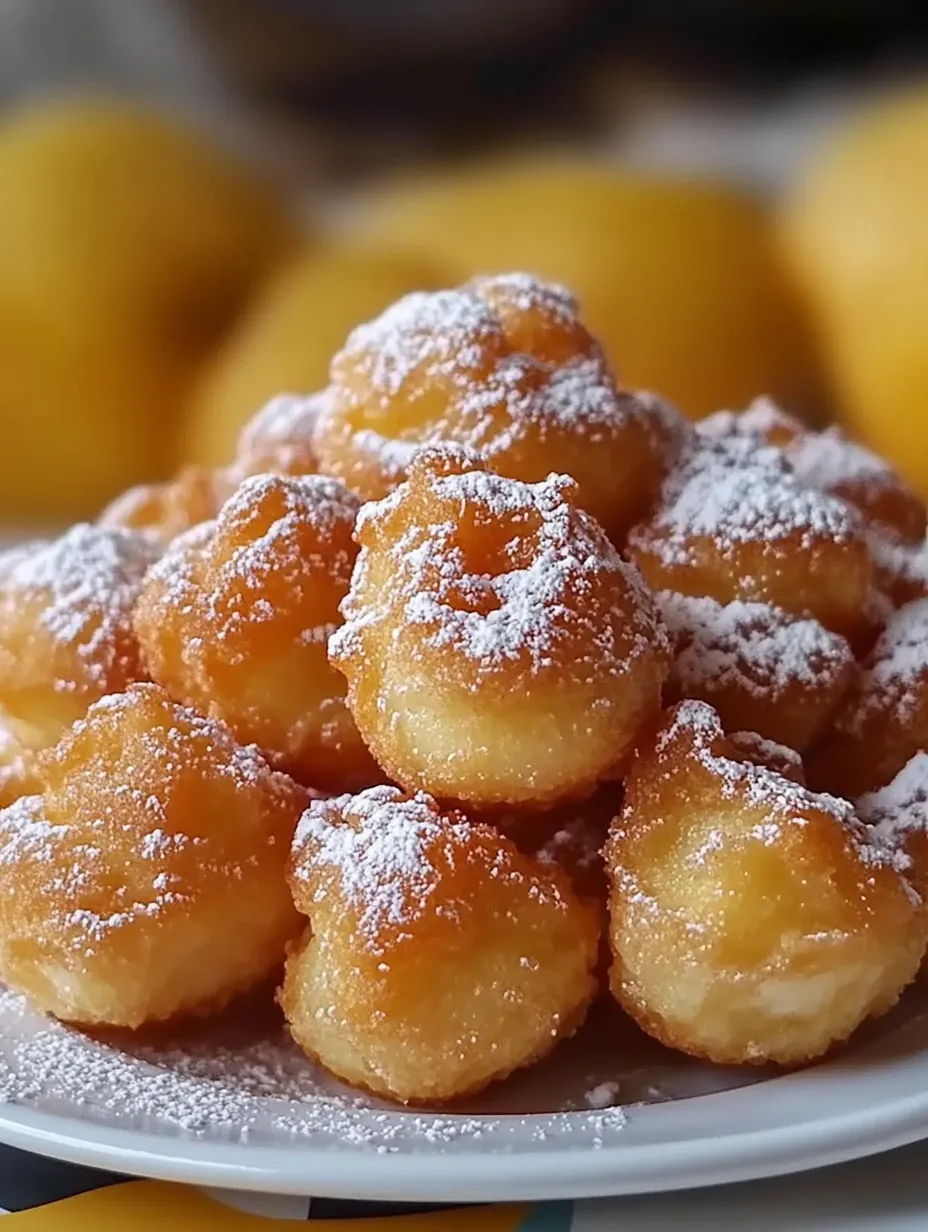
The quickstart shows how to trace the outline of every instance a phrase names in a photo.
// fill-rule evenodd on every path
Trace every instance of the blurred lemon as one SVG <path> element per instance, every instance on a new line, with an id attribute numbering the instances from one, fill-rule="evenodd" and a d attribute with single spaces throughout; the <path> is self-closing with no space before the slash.
<path id="1" fill-rule="evenodd" d="M 356 325 L 377 315 L 393 301 L 411 290 L 436 288 L 454 282 L 453 277 L 439 275 L 426 259 L 361 247 L 336 246 L 307 253 L 280 271 L 208 368 L 190 414 L 183 453 L 189 461 L 218 466 L 230 460 L 240 428 L 266 400 L 282 392 L 312 392 L 327 384 L 330 360 Z"/>
<path id="2" fill-rule="evenodd" d="M 380 243 L 392 243 L 441 261 L 456 282 L 477 272 L 523 269 L 567 284 L 579 297 L 586 322 L 603 340 L 619 376 L 626 384 L 660 391 L 693 417 L 727 406 L 740 406 L 762 391 L 782 398 L 793 406 L 804 406 L 813 388 L 806 340 L 793 299 L 780 270 L 766 215 L 761 206 L 732 187 L 696 181 L 681 181 L 625 171 L 601 162 L 565 160 L 473 169 L 393 189 L 367 211 L 365 230 Z"/>
<path id="3" fill-rule="evenodd" d="M 0 371 L 0 516 L 31 520 L 88 514 L 132 481 L 160 474 L 172 463 L 178 411 L 195 370 L 262 281 L 296 241 L 293 226 L 274 196 L 236 163 L 187 130 L 162 117 L 114 102 L 53 103 L 12 116 L 0 126 L 0 343 L 6 359 Z"/>
<path id="4" fill-rule="evenodd" d="M 811 167 L 785 203 L 782 221 L 784 249 L 798 282 L 807 297 L 839 409 L 859 435 L 884 454 L 928 497 L 928 188 L 928 88 L 922 87 L 889 98 L 851 122 Z"/>

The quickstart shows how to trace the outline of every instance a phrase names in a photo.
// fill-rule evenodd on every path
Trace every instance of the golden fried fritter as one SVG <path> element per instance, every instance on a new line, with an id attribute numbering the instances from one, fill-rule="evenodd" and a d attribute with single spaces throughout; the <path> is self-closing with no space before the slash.
<path id="1" fill-rule="evenodd" d="M 340 622 L 339 604 L 347 592 L 357 548 L 352 537 L 359 502 L 339 481 L 316 475 L 289 477 L 265 475 L 246 479 L 221 510 L 219 517 L 178 540 L 147 577 L 135 614 L 135 624 L 149 673 L 174 697 L 228 723 L 240 741 L 257 743 L 273 763 L 311 786 L 332 790 L 369 784 L 381 777 L 359 736 L 344 701 L 345 681 L 328 663 L 326 642 Z"/>
<path id="2" fill-rule="evenodd" d="M 239 747 L 226 727 L 171 702 L 159 686 L 140 684 L 96 703 L 55 748 L 40 755 L 42 794 L 23 796 L 0 814 L 0 977 L 44 1010 L 78 1024 L 136 1027 L 184 1013 L 208 1013 L 273 972 L 300 925 L 286 887 L 285 870 L 290 841 L 308 794 L 284 776 L 271 771 L 256 749 Z"/>
<path id="3" fill-rule="evenodd" d="M 364 507 L 356 530 L 362 549 L 343 611 L 348 621 L 330 640 L 330 656 L 348 678 L 350 706 L 358 727 L 387 776 L 409 788 L 482 807 L 517 806 L 551 807 L 560 800 L 589 794 L 599 779 L 617 775 L 641 725 L 657 711 L 668 655 L 665 635 L 638 575 L 621 560 L 596 522 L 576 507 L 577 485 L 562 475 L 533 486 L 492 474 L 456 450 L 423 451 L 412 466 L 409 480 L 383 502 Z"/>
<path id="4" fill-rule="evenodd" d="M 614 956 L 611 978 L 612 993 L 644 1029 L 674 1048 L 718 1062 L 799 1064 L 823 1054 L 833 1043 L 844 1040 L 864 1019 L 888 1010 L 918 970 L 928 937 L 926 910 L 902 873 L 909 860 L 859 821 L 848 801 L 812 793 L 778 773 L 749 762 L 723 735 L 717 714 L 704 702 L 686 701 L 671 710 L 650 741 L 642 742 L 627 779 L 624 810 L 613 825 L 605 853 L 610 885 L 610 938 Z"/>
<path id="5" fill-rule="evenodd" d="M 579 1025 L 597 986 L 594 977 L 599 931 L 595 909 L 575 896 L 564 873 L 520 853 L 510 840 L 456 812 L 445 812 L 424 792 L 411 797 L 382 786 L 357 795 L 312 803 L 300 825 L 294 845 L 290 882 L 297 908 L 309 917 L 310 929 L 290 956 L 280 1000 L 295 1040 L 341 1079 L 403 1102 L 440 1102 L 476 1090 L 539 1058 Z"/>
<path id="6" fill-rule="evenodd" d="M 579 484 L 579 502 L 618 542 L 654 499 L 668 461 L 689 429 L 672 409 L 652 396 L 618 390 L 600 348 L 579 321 L 577 304 L 565 289 L 520 274 L 478 279 L 457 290 L 409 295 L 353 334 L 333 363 L 328 401 L 320 415 L 316 440 L 321 470 L 341 477 L 366 499 L 380 499 L 406 478 L 410 461 L 421 446 L 453 442 L 479 451 L 497 472 L 527 482 L 541 481 L 552 471 L 569 473 Z"/>

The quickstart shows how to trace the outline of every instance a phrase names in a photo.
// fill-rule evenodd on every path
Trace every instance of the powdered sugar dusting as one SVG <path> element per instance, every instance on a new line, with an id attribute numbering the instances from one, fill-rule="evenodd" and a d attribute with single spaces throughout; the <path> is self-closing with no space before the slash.
<path id="1" fill-rule="evenodd" d="M 881 458 L 870 450 L 846 437 L 839 428 L 833 427 L 821 432 L 804 432 L 786 451 L 800 479 L 811 486 L 831 491 L 839 490 L 844 484 L 861 482 L 895 489 L 900 486 L 900 481 L 891 467 Z"/>
<path id="2" fill-rule="evenodd" d="M 711 538 L 721 556 L 726 557 L 745 544 L 767 545 L 793 539 L 802 550 L 824 538 L 840 544 L 852 540 L 860 529 L 855 512 L 842 500 L 808 488 L 801 483 L 781 450 L 761 444 L 749 436 L 730 435 L 703 441 L 687 451 L 665 483 L 660 507 L 653 521 L 632 531 L 631 542 L 659 552 L 669 565 L 689 563 L 695 539 Z"/>
<path id="3" fill-rule="evenodd" d="M 355 554 L 348 537 L 360 507 L 360 500 L 336 479 L 316 474 L 289 476 L 262 474 L 245 479 L 223 507 L 218 518 L 177 539 L 150 573 L 151 580 L 160 584 L 157 605 L 182 614 L 200 608 L 218 642 L 229 642 L 248 627 L 275 619 L 276 611 L 264 595 L 269 578 L 289 578 L 295 591 L 310 571 L 318 571 L 347 587 Z M 333 622 L 318 625 L 308 624 L 296 635 L 305 642 L 324 642 L 337 625 Z M 193 639 L 187 645 L 188 662 L 192 665 L 201 648 Z M 218 552 L 215 545 L 221 535 L 229 549 Z M 208 576 L 204 576 L 204 565 L 209 562 Z"/>
<path id="4" fill-rule="evenodd" d="M 456 842 L 467 841 L 467 826 L 443 819 L 429 796 L 419 793 L 408 799 L 397 789 L 385 786 L 369 789 L 354 797 L 344 796 L 312 803 L 298 826 L 293 846 L 297 878 L 308 878 L 310 870 L 327 866 L 336 872 L 340 892 L 358 915 L 358 931 L 370 942 L 375 942 L 385 927 L 407 924 L 435 887 L 438 875 L 434 860 L 436 846 L 451 851 Z M 316 902 L 328 896 L 324 882 L 316 891 Z"/>
<path id="5" fill-rule="evenodd" d="M 875 564 L 877 582 L 900 603 L 928 594 L 928 537 L 914 544 L 904 541 L 885 527 L 871 527 L 868 534 L 868 545 Z"/>
<path id="6" fill-rule="evenodd" d="M 0 627 L 15 628 L 27 611 L 51 644 L 69 651 L 68 664 L 74 674 L 56 679 L 56 687 L 62 691 L 107 688 L 114 671 L 125 670 L 133 656 L 130 642 L 131 614 L 146 571 L 159 552 L 149 536 L 137 531 L 78 524 L 55 541 L 24 544 L 0 553 Z M 11 670 L 20 650 L 0 644 L 0 670 Z"/>
<path id="7" fill-rule="evenodd" d="M 723 410 L 706 417 L 697 424 L 696 431 L 705 438 L 716 439 L 734 434 L 756 437 L 759 443 L 765 441 L 776 444 L 789 440 L 806 431 L 801 423 L 785 411 L 772 398 L 761 396 L 754 399 L 744 411 Z"/>
<path id="8" fill-rule="evenodd" d="M 895 613 L 868 657 L 868 669 L 862 681 L 860 703 L 846 719 L 848 730 L 860 732 L 873 713 L 893 713 L 902 725 L 911 722 L 921 701 L 928 679 L 928 597 L 907 604 Z"/>
<path id="9" fill-rule="evenodd" d="M 408 797 L 395 788 L 384 786 L 366 790 L 358 795 L 313 802 L 303 816 L 294 839 L 294 877 L 311 885 L 315 904 L 327 900 L 333 884 L 337 887 L 338 901 L 356 914 L 356 940 L 374 952 L 379 952 L 387 929 L 394 937 L 429 909 L 448 914 L 441 883 L 448 870 L 473 859 L 484 859 L 487 854 L 481 842 L 493 832 L 464 821 L 457 813 L 442 814 L 434 800 L 424 792 Z M 493 838 L 492 874 L 496 880 L 518 875 L 509 866 L 514 854 L 503 841 Z M 538 886 L 538 894 L 556 901 L 559 893 L 554 885 Z"/>
<path id="10" fill-rule="evenodd" d="M 854 661 L 848 642 L 813 619 L 798 619 L 775 606 L 759 602 L 734 601 L 723 605 L 708 597 L 697 598 L 663 590 L 654 597 L 677 651 L 674 672 L 681 690 L 733 686 L 756 697 L 775 700 L 798 684 L 813 687 L 834 685 L 846 675 Z"/>
<path id="11" fill-rule="evenodd" d="M 273 454 L 281 469 L 288 473 L 312 453 L 315 430 L 320 414 L 329 401 L 328 391 L 321 391 L 311 395 L 281 394 L 268 401 L 243 428 L 238 440 L 238 456 L 247 462 L 249 457 Z"/>
<path id="12" fill-rule="evenodd" d="M 660 733 L 657 746 L 658 756 L 678 757 L 681 742 L 686 741 L 696 759 L 718 782 L 722 799 L 743 800 L 749 805 L 763 808 L 768 816 L 756 835 L 762 842 L 775 843 L 782 827 L 805 826 L 808 811 L 826 813 L 842 825 L 864 864 L 876 867 L 888 866 L 905 873 L 910 863 L 904 853 L 882 841 L 880 836 L 863 825 L 849 801 L 824 793 L 814 793 L 801 784 L 757 763 L 734 760 L 714 750 L 724 738 L 716 712 L 702 701 L 686 700 L 676 707 L 673 722 Z"/>
<path id="13" fill-rule="evenodd" d="M 5 809 L 0 810 L 0 866 L 14 865 L 24 860 L 34 862 L 49 863 L 55 859 L 59 842 L 70 833 L 70 825 L 50 824 L 44 816 L 44 801 L 40 795 L 22 796 Z"/>
<path id="14" fill-rule="evenodd" d="M 612 624 L 587 620 L 585 600 L 605 576 L 618 575 L 641 601 L 635 619 L 640 650 L 662 637 L 639 575 L 621 559 L 597 526 L 563 499 L 574 483 L 565 476 L 552 476 L 538 484 L 525 484 L 476 469 L 461 474 L 416 476 L 414 482 L 428 483 L 430 507 L 439 511 L 431 525 L 413 519 L 392 550 L 392 572 L 379 605 L 370 608 L 366 572 L 369 567 L 365 550 L 359 559 L 353 588 L 342 608 L 347 623 L 330 639 L 330 654 L 350 653 L 364 627 L 383 620 L 398 619 L 407 627 L 419 627 L 432 647 L 448 647 L 467 657 L 475 670 L 490 673 L 505 661 L 518 660 L 534 672 L 556 664 L 560 648 L 581 644 L 584 630 L 589 634 L 585 654 L 595 657 L 599 670 L 615 674 L 629 670 L 628 646 L 618 647 Z M 491 571 L 483 560 L 472 565 L 459 532 L 464 511 L 489 539 L 500 538 L 500 527 L 508 528 L 512 535 L 499 549 Z M 408 497 L 402 488 L 382 502 L 363 508 L 358 528 L 387 521 Z M 364 593 L 364 604 L 354 600 L 355 592 Z"/>
<path id="15" fill-rule="evenodd" d="M 887 786 L 864 795 L 857 802 L 857 813 L 863 821 L 872 827 L 881 840 L 891 847 L 902 849 L 906 839 L 911 833 L 928 833 L 928 753 L 920 752 L 912 757 Z"/>
<path id="16" fill-rule="evenodd" d="M 375 320 L 354 330 L 332 368 L 332 414 L 336 422 L 342 410 L 364 410 L 365 422 L 352 424 L 354 449 L 373 456 L 386 476 L 399 481 L 419 448 L 452 440 L 482 452 L 490 460 L 512 449 L 526 434 L 536 437 L 555 430 L 581 434 L 592 443 L 621 432 L 634 419 L 648 428 L 656 412 L 648 401 L 619 393 L 603 353 L 579 327 L 576 303 L 565 289 L 519 273 L 480 280 L 456 290 L 406 295 Z M 565 358 L 561 347 L 555 360 L 547 357 L 543 341 L 531 354 L 518 350 L 505 321 L 510 311 L 542 313 L 550 329 L 563 330 L 579 350 Z M 404 425 L 402 414 L 382 432 L 381 424 L 396 399 L 424 408 Z"/>

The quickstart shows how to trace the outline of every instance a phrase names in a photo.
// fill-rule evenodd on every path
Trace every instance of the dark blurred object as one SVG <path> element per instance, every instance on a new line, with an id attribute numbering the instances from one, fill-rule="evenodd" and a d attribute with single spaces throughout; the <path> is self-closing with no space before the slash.
<path id="1" fill-rule="evenodd" d="M 312 153 L 305 163 L 328 174 L 370 169 L 423 155 L 453 153 L 515 139 L 524 134 L 548 137 L 590 135 L 603 127 L 603 78 L 633 86 L 665 79 L 710 87 L 765 90 L 810 72 L 911 61 L 928 38 L 928 6 L 921 0 L 836 0 L 816 5 L 770 0 L 747 4 L 730 0 L 498 0 L 182 0 L 197 19 L 235 86 Z"/>
<path id="2" fill-rule="evenodd" d="M 366 168 L 412 156 L 492 142 L 497 135 L 511 136 L 514 128 L 578 129 L 590 121 L 571 86 L 588 64 L 590 35 L 597 8 L 596 0 L 272 0 L 185 0 L 234 83 L 279 123 L 300 125 L 316 159 L 324 143 L 336 173 L 353 164 Z"/>

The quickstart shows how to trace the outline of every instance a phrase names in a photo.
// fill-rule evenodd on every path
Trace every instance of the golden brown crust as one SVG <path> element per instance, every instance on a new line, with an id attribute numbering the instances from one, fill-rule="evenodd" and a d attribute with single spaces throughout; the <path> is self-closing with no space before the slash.
<path id="1" fill-rule="evenodd" d="M 541 808 L 589 794 L 600 779 L 617 775 L 640 725 L 658 709 L 667 658 L 666 639 L 639 578 L 619 557 L 598 525 L 576 506 L 576 485 L 561 475 L 531 486 L 494 475 L 458 451 L 424 451 L 413 464 L 409 481 L 383 502 L 365 507 L 356 532 L 362 549 L 344 608 L 346 623 L 330 641 L 330 657 L 347 676 L 349 704 L 362 735 L 390 778 L 407 786 L 484 808 L 505 805 Z"/>
<path id="2" fill-rule="evenodd" d="M 625 809 L 611 828 L 605 861 L 611 883 L 610 936 L 614 957 L 610 983 L 615 996 L 646 1030 L 677 1049 L 721 1063 L 802 1064 L 845 1038 L 866 1018 L 886 1011 L 917 972 L 928 935 L 925 910 L 900 871 L 909 865 L 903 853 L 863 826 L 848 802 L 812 793 L 778 773 L 752 763 L 724 736 L 716 713 L 702 702 L 685 702 L 671 710 L 651 738 L 642 742 L 626 783 Z"/>
<path id="3" fill-rule="evenodd" d="M 205 468 L 190 466 L 182 469 L 174 479 L 164 483 L 134 487 L 115 499 L 102 513 L 99 520 L 100 526 L 148 532 L 165 548 L 175 538 L 200 523 L 215 517 L 221 503 L 224 486 L 222 477 Z"/>
<path id="4" fill-rule="evenodd" d="M 227 728 L 171 702 L 159 686 L 143 683 L 96 703 L 56 748 L 40 755 L 41 794 L 22 797 L 0 815 L 0 974 L 6 983 L 27 993 L 37 1006 L 73 1023 L 135 1027 L 181 1014 L 211 1012 L 273 971 L 299 926 L 283 879 L 290 838 L 308 796 L 294 782 L 270 770 L 256 749 L 238 747 Z"/>
<path id="5" fill-rule="evenodd" d="M 457 290 L 409 295 L 373 322 L 355 331 L 333 363 L 328 402 L 321 413 L 316 440 L 321 470 L 341 477 L 366 499 L 381 499 L 407 476 L 410 461 L 419 447 L 450 442 L 480 450 L 497 472 L 527 482 L 542 481 L 551 471 L 567 471 L 578 481 L 581 502 L 617 542 L 654 499 L 668 460 L 688 430 L 673 410 L 654 397 L 618 391 L 598 345 L 581 324 L 575 303 L 565 290 L 520 274 L 479 279 Z"/>
<path id="6" fill-rule="evenodd" d="M 0 553 L 0 713 L 19 741 L 28 748 L 42 748 L 54 743 L 69 724 L 84 714 L 91 703 L 107 693 L 120 691 L 143 675 L 138 644 L 132 625 L 132 612 L 145 574 L 158 552 L 150 538 L 137 531 L 77 525 L 55 541 L 26 544 Z"/>
<path id="7" fill-rule="evenodd" d="M 318 476 L 282 477 L 266 475 L 247 478 L 223 507 L 218 518 L 177 541 L 148 576 L 134 616 L 149 673 L 175 697 L 227 722 L 241 741 L 258 743 L 275 764 L 310 786 L 334 790 L 374 782 L 380 775 L 360 738 L 343 699 L 345 683 L 327 661 L 326 640 L 340 623 L 339 604 L 347 591 L 357 549 L 352 537 L 359 502 L 336 480 Z"/>
<path id="8" fill-rule="evenodd" d="M 290 955 L 280 1000 L 294 1036 L 304 1049 L 343 1079 L 402 1102 L 442 1102 L 479 1089 L 536 1060 L 579 1025 L 597 986 L 593 975 L 599 934 L 596 911 L 574 895 L 566 875 L 525 855 L 492 828 L 442 810 L 431 797 L 384 787 L 311 805 L 295 839 L 290 881 L 297 907 L 309 916 L 311 929 Z"/>

